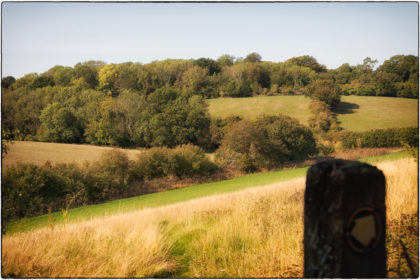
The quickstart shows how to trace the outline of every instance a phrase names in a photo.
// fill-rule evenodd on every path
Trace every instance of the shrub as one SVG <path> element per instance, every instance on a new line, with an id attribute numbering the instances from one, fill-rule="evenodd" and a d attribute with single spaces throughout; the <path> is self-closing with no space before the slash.
<path id="1" fill-rule="evenodd" d="M 313 99 L 326 103 L 329 107 L 334 107 L 338 105 L 340 101 L 340 95 L 341 91 L 340 87 L 330 80 L 316 80 L 312 82 L 312 83 L 308 85 L 305 95 L 309 96 Z"/>
<path id="2" fill-rule="evenodd" d="M 331 129 L 337 129 L 338 127 L 335 115 L 333 113 L 330 109 L 326 103 L 315 100 L 311 100 L 313 101 L 309 105 L 310 113 L 311 111 L 311 116 L 309 120 L 309 126 L 316 132 L 327 132 Z"/>
<path id="3" fill-rule="evenodd" d="M 276 116 L 261 116 L 254 122 L 247 120 L 238 121 L 228 127 L 222 141 L 222 144 L 216 154 L 216 160 L 219 165 L 248 172 L 257 170 L 263 168 L 271 168 L 288 161 L 304 159 L 317 152 L 316 143 L 311 131 L 296 120 L 290 117 L 282 115 Z"/>
<path id="4" fill-rule="evenodd" d="M 199 147 L 189 144 L 179 146 L 173 149 L 163 148 L 153 148 L 139 155 L 136 162 L 133 165 L 130 174 L 130 181 L 140 181 L 146 179 L 161 178 L 159 177 L 171 176 L 180 177 L 200 175 L 201 176 L 212 174 L 217 168 L 217 166 L 208 160 L 203 150 Z"/>
<path id="5" fill-rule="evenodd" d="M 48 207 L 57 210 L 65 204 L 66 195 L 72 193 L 76 186 L 81 186 L 71 180 L 68 176 L 71 172 L 69 167 L 65 165 L 56 168 L 47 162 L 44 166 L 39 166 L 29 163 L 20 163 L 4 171 L 2 183 L 2 218 L 6 221 L 29 216 L 44 214 Z M 78 181 L 80 179 L 76 174 L 73 179 Z M 65 174 L 67 171 L 69 174 Z"/>
<path id="6" fill-rule="evenodd" d="M 177 147 L 171 151 L 171 161 L 172 165 L 171 170 L 172 174 L 178 177 L 187 176 L 201 175 L 202 176 L 209 175 L 214 172 L 218 167 L 208 159 L 205 154 L 203 150 L 199 147 L 189 144 L 186 145 L 182 145 Z"/>
<path id="7" fill-rule="evenodd" d="M 366 148 L 385 147 L 403 147 L 404 145 L 408 145 L 414 147 L 418 147 L 418 128 L 391 128 L 389 129 L 380 129 L 372 130 L 364 132 L 344 132 L 337 134 L 338 140 L 343 142 L 343 147 L 349 149 L 360 147 Z"/>
<path id="8" fill-rule="evenodd" d="M 265 134 L 268 139 L 268 154 L 274 164 L 282 163 L 286 161 L 297 160 L 303 160 L 316 153 L 316 142 L 310 129 L 300 124 L 298 120 L 291 117 L 279 114 L 278 116 L 263 116 L 257 119 L 256 125 L 264 130 Z"/>

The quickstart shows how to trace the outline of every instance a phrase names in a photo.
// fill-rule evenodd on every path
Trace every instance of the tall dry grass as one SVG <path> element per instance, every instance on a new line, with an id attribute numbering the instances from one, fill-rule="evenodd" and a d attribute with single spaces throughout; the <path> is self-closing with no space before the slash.
<path id="1" fill-rule="evenodd" d="M 376 166 L 383 171 L 387 182 L 386 193 L 387 220 L 391 220 L 398 219 L 403 214 L 413 214 L 418 212 L 418 190 L 417 186 L 418 182 L 418 163 L 412 158 L 398 159 L 400 160 L 378 163 Z"/>
<path id="2" fill-rule="evenodd" d="M 303 277 L 303 206 L 304 178 L 294 180 L 224 195 L 218 195 L 154 209 L 147 209 L 131 213 L 121 214 L 79 223 L 40 229 L 35 231 L 4 236 L 2 250 L 2 276 L 31 277 L 213 277 Z M 384 171 L 388 181 L 387 192 L 387 213 L 389 218 L 397 217 L 401 213 L 410 213 L 417 210 L 417 165 L 413 160 L 405 159 L 377 165 Z"/>

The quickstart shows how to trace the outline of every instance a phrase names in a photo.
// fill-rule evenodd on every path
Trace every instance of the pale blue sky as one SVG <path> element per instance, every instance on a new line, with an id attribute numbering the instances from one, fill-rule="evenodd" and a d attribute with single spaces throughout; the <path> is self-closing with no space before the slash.
<path id="1" fill-rule="evenodd" d="M 17 78 L 32 72 L 41 73 L 56 65 L 73 66 L 77 63 L 89 60 L 102 60 L 108 63 L 119 63 L 128 61 L 145 63 L 168 58 L 181 58 L 185 59 L 205 57 L 216 59 L 225 53 L 242 58 L 252 52 L 258 52 L 264 60 L 280 62 L 296 56 L 311 55 L 331 70 L 347 62 L 353 65 L 360 64 L 366 56 L 376 59 L 381 63 L 395 54 L 418 54 L 418 2 L 374 2 L 246 3 L 121 3 L 2 2 L 2 77 L 11 75 Z"/>

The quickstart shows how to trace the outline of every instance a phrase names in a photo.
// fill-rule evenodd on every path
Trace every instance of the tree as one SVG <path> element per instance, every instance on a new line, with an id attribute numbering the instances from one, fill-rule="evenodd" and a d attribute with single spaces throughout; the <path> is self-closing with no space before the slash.
<path id="1" fill-rule="evenodd" d="M 269 160 L 270 164 L 275 165 L 292 160 L 303 160 L 316 153 L 316 143 L 311 131 L 306 127 L 300 124 L 298 120 L 285 115 L 280 114 L 276 116 L 262 116 L 256 119 L 256 126 L 263 129 L 267 138 L 268 143 L 267 154 L 265 155 Z"/>
<path id="2" fill-rule="evenodd" d="M 115 64 L 107 64 L 99 71 L 98 76 L 99 87 L 106 92 L 110 92 L 110 95 L 114 95 L 116 94 L 115 85 L 118 75 L 117 70 L 117 65 Z"/>
<path id="3" fill-rule="evenodd" d="M 61 86 L 69 86 L 71 81 L 72 80 L 74 76 L 74 72 L 72 68 L 70 67 L 61 67 L 54 72 L 53 77 L 55 84 Z"/>
<path id="4" fill-rule="evenodd" d="M 246 58 L 245 59 L 246 62 L 250 62 L 252 63 L 257 62 L 261 62 L 262 58 L 258 53 L 254 52 L 253 52 L 249 54 L 248 54 Z"/>
<path id="5" fill-rule="evenodd" d="M 55 142 L 80 143 L 82 139 L 83 131 L 79 121 L 71 111 L 66 108 L 62 108 L 59 103 L 51 103 L 42 110 L 40 117 L 41 123 L 45 130 L 44 134 L 45 140 Z"/>
<path id="6" fill-rule="evenodd" d="M 318 73 L 322 72 L 326 72 L 326 68 L 325 65 L 323 65 L 319 64 L 317 60 L 314 57 L 306 55 L 305 56 L 295 57 L 287 60 L 286 63 L 286 64 L 291 65 L 304 66 L 310 68 L 316 72 Z"/>
<path id="7" fill-rule="evenodd" d="M 208 68 L 195 65 L 194 65 L 184 72 L 181 80 L 182 86 L 183 89 L 188 91 L 188 90 L 193 92 L 196 93 L 202 94 L 205 88 L 208 84 Z"/>
<path id="8" fill-rule="evenodd" d="M 222 143 L 216 153 L 216 160 L 222 167 L 241 170 L 247 172 L 252 172 L 259 169 L 260 167 L 265 165 L 263 155 L 266 147 L 265 138 L 262 130 L 257 126 L 248 120 L 241 120 L 232 123 L 227 129 L 222 140 Z"/>
<path id="9" fill-rule="evenodd" d="M 7 77 L 2 78 L 1 85 L 2 88 L 7 89 L 13 85 L 13 84 L 16 80 L 15 78 L 11 76 L 7 76 Z"/>
<path id="10" fill-rule="evenodd" d="M 234 63 L 235 58 L 236 57 L 227 54 L 220 56 L 217 60 L 217 61 L 221 67 L 226 66 L 232 66 Z"/>
<path id="11" fill-rule="evenodd" d="M 89 88 L 94 88 L 98 86 L 98 74 L 99 70 L 103 67 L 104 63 L 100 61 L 89 61 L 81 63 L 77 63 L 74 68 L 74 78 L 76 79 L 83 78 L 86 83 L 89 84 Z"/>
<path id="12" fill-rule="evenodd" d="M 86 137 L 88 142 L 96 144 L 113 145 L 117 145 L 125 147 L 131 144 L 130 138 L 127 130 L 125 118 L 125 112 L 115 109 L 116 105 L 115 106 L 116 100 L 111 97 L 108 97 L 100 103 L 99 111 L 98 109 L 96 115 L 87 125 L 86 132 Z"/>
<path id="13" fill-rule="evenodd" d="M 197 65 L 208 70 L 209 75 L 213 75 L 219 73 L 221 70 L 219 63 L 212 59 L 208 58 L 200 58 L 198 59 L 193 61 L 193 65 Z"/>
<path id="14" fill-rule="evenodd" d="M 153 146 L 164 146 L 173 147 L 178 145 L 190 143 L 195 144 L 200 144 L 204 132 L 209 129 L 210 122 L 207 110 L 207 106 L 203 99 L 199 96 L 185 97 L 181 96 L 169 102 L 159 109 L 160 112 L 153 115 L 150 120 L 149 125 L 150 132 L 153 140 L 149 143 Z"/>
<path id="15" fill-rule="evenodd" d="M 337 85 L 330 80 L 315 80 L 309 85 L 305 94 L 311 98 L 317 100 L 324 102 L 331 107 L 335 107 L 339 104 L 340 100 L 340 96 L 341 90 Z"/>
<path id="16" fill-rule="evenodd" d="M 328 132 L 330 129 L 338 127 L 335 116 L 334 115 L 327 104 L 323 102 L 317 100 L 313 100 L 309 105 L 309 109 L 311 113 L 310 119 L 309 120 L 309 124 L 310 128 L 314 129 L 315 132 Z"/>
<path id="17" fill-rule="evenodd" d="M 397 94 L 396 90 L 395 83 L 398 78 L 399 77 L 395 74 L 388 73 L 384 72 L 386 73 L 377 73 L 376 78 L 376 95 L 379 96 L 397 96 Z"/>

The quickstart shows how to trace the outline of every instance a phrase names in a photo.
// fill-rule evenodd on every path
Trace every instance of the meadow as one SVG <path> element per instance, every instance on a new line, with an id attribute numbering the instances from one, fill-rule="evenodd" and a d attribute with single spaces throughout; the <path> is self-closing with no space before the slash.
<path id="1" fill-rule="evenodd" d="M 338 107 L 334 110 L 341 127 L 346 130 L 359 132 L 374 129 L 401 127 L 418 127 L 418 99 L 363 96 L 341 96 L 341 102 Z M 234 114 L 253 119 L 262 114 L 273 115 L 280 113 L 288 115 L 297 119 L 303 124 L 308 125 L 308 121 L 310 114 L 308 107 L 310 103 L 310 99 L 303 96 L 256 96 L 258 97 L 240 98 L 225 98 L 211 99 L 208 101 L 210 114 L 215 117 L 225 117 Z"/>
<path id="2" fill-rule="evenodd" d="M 99 159 L 104 151 L 115 149 L 112 147 L 76 144 L 52 143 L 43 142 L 21 141 L 13 141 L 7 144 L 8 150 L 7 154 L 2 159 L 2 166 L 5 167 L 12 165 L 18 162 L 33 163 L 38 165 L 42 165 L 48 161 L 52 163 L 65 163 L 76 162 L 81 163 L 85 161 L 94 161 Z M 120 149 L 125 152 L 126 152 L 129 158 L 133 160 L 137 155 L 141 153 L 141 150 L 127 149 Z"/>
<path id="3" fill-rule="evenodd" d="M 136 211 L 94 218 L 76 223 L 57 224 L 50 222 L 47 226 L 31 231 L 4 235 L 2 239 L 2 276 L 15 277 L 196 277 L 234 278 L 239 277 L 303 277 L 303 215 L 304 173 L 296 178 L 281 182 L 275 182 L 262 186 L 254 182 L 255 187 L 231 193 L 208 196 L 184 202 L 153 208 L 147 208 Z M 384 172 L 387 180 L 387 220 L 390 224 L 404 215 L 416 215 L 418 210 L 417 191 L 417 161 L 407 157 L 379 162 L 375 165 Z M 401 254 L 388 254 L 388 276 L 392 276 L 400 270 Z M 418 267 L 418 235 L 412 241 L 412 259 Z M 388 241 L 387 248 L 390 252 L 395 249 L 390 247 L 393 243 Z"/>

